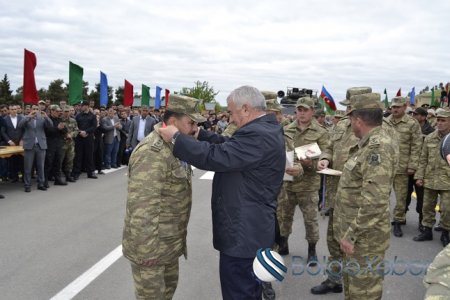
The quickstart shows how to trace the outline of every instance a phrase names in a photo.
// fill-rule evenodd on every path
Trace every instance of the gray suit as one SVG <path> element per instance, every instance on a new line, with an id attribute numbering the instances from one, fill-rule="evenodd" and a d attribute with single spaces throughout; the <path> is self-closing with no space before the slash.
<path id="1" fill-rule="evenodd" d="M 18 124 L 17 128 L 23 129 L 23 136 L 22 136 L 24 152 L 24 183 L 25 187 L 31 187 L 31 172 L 34 161 L 36 158 L 36 167 L 38 175 L 38 186 L 44 186 L 45 180 L 44 171 L 44 167 L 47 144 L 45 128 L 53 126 L 52 122 L 48 117 L 44 117 L 37 115 L 35 119 L 28 116 L 24 117 Z"/>
<path id="2" fill-rule="evenodd" d="M 132 148 L 135 148 L 139 142 L 137 138 L 139 130 L 139 126 L 141 117 L 140 116 L 136 116 L 132 119 L 131 123 L 127 140 L 127 145 L 131 145 Z M 150 115 L 146 117 L 146 121 L 144 133 L 144 136 L 147 136 L 151 131 L 152 133 L 155 123 L 156 125 L 156 120 L 152 117 Z"/>
<path id="3" fill-rule="evenodd" d="M 100 125 L 102 129 L 104 134 L 103 139 L 104 144 L 111 144 L 113 143 L 114 135 L 114 127 L 111 122 L 111 120 L 109 117 L 105 117 L 101 119 L 101 123 Z M 115 124 L 120 122 L 120 121 L 118 117 L 114 115 L 113 119 Z M 120 141 L 120 133 L 119 129 L 116 129 L 116 132 L 119 143 Z"/>

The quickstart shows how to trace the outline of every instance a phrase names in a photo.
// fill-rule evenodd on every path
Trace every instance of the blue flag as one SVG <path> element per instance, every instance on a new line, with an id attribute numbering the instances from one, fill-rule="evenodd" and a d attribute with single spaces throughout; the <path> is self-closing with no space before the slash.
<path id="1" fill-rule="evenodd" d="M 100 106 L 105 106 L 105 108 L 108 104 L 108 88 L 107 75 L 102 72 L 100 72 Z"/>
<path id="2" fill-rule="evenodd" d="M 158 86 L 156 86 L 155 104 L 154 108 L 156 109 L 160 109 L 161 103 L 161 92 L 162 88 Z"/>
<path id="3" fill-rule="evenodd" d="M 410 103 L 411 105 L 415 105 L 415 87 L 413 87 L 411 92 L 410 93 Z"/>

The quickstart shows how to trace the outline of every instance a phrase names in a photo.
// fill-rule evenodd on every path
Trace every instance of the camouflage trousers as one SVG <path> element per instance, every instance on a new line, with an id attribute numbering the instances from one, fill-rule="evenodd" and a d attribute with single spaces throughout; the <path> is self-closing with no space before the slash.
<path id="1" fill-rule="evenodd" d="M 280 227 L 280 235 L 283 236 L 281 233 L 281 224 L 283 224 L 285 218 L 283 216 L 283 211 L 284 213 L 283 206 L 287 204 L 285 203 L 289 200 L 287 200 L 287 194 L 283 184 L 277 199 L 277 212 L 276 210 L 277 220 Z"/>
<path id="2" fill-rule="evenodd" d="M 394 221 L 399 222 L 406 222 L 406 202 L 408 190 L 408 186 L 409 176 L 402 174 L 396 174 L 394 178 L 393 189 L 395 191 L 396 203 L 394 211 Z"/>
<path id="3" fill-rule="evenodd" d="M 296 207 L 298 204 L 303 215 L 305 230 L 306 234 L 305 238 L 310 243 L 316 243 L 319 239 L 318 212 L 318 203 L 319 199 L 317 191 L 311 192 L 297 192 L 287 191 L 287 201 L 282 207 L 282 222 L 280 225 L 280 232 L 282 236 L 287 237 L 292 233 L 292 225 Z"/>
<path id="4" fill-rule="evenodd" d="M 73 162 L 75 155 L 74 143 L 72 142 L 67 142 L 67 140 L 64 144 L 63 148 L 62 165 L 62 170 L 63 174 L 67 175 L 71 173 L 73 168 Z"/>
<path id="5" fill-rule="evenodd" d="M 337 189 L 339 182 L 340 177 L 338 176 L 326 176 L 325 180 L 326 186 L 326 191 L 325 208 L 333 208 L 334 206 L 335 198 L 337 193 Z"/>
<path id="6" fill-rule="evenodd" d="M 360 245 L 356 244 L 352 255 L 344 255 L 344 265 L 343 278 L 345 298 L 347 300 L 381 300 L 383 287 L 384 273 L 384 268 L 382 263 L 385 253 L 373 253 L 363 252 L 362 250 L 368 250 L 367 245 Z"/>
<path id="7" fill-rule="evenodd" d="M 335 283 L 341 283 L 342 279 L 342 269 L 338 263 L 342 261 L 342 253 L 340 249 L 340 243 L 334 238 L 333 223 L 333 213 L 334 209 L 330 207 L 329 212 L 329 217 L 327 229 L 327 245 L 330 255 L 328 259 L 329 264 L 331 261 L 330 268 L 326 269 L 327 274 L 329 280 Z"/>
<path id="8" fill-rule="evenodd" d="M 441 213 L 440 222 L 441 226 L 446 230 L 450 230 L 450 190 L 434 190 L 426 188 L 424 190 L 424 198 L 422 210 L 423 217 L 422 221 L 422 225 L 431 228 L 433 227 L 436 221 L 436 213 L 435 208 L 437 203 L 438 195 L 440 196 L 440 209 Z"/>
<path id="9" fill-rule="evenodd" d="M 179 268 L 178 257 L 172 262 L 167 264 L 148 267 L 131 263 L 132 272 L 134 281 L 136 299 L 141 300 L 168 300 L 173 298 L 178 282 L 178 272 Z"/>

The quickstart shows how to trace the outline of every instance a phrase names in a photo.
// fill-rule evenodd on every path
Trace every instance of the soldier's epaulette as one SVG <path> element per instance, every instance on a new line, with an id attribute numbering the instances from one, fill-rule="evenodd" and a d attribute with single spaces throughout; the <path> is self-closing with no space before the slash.
<path id="1" fill-rule="evenodd" d="M 154 141 L 151 146 L 151 150 L 155 151 L 156 152 L 160 152 L 163 147 L 163 141 L 162 139 L 158 139 Z"/>
<path id="2" fill-rule="evenodd" d="M 369 145 L 367 146 L 372 147 L 377 147 L 381 144 L 380 143 L 379 137 L 370 137 L 369 141 Z"/>

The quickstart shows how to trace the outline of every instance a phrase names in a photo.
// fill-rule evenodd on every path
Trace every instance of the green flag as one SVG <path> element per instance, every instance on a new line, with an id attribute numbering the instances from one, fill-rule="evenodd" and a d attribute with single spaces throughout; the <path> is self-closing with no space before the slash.
<path id="1" fill-rule="evenodd" d="M 83 85 L 83 68 L 71 62 L 69 62 L 69 101 L 70 105 L 73 105 L 82 101 Z"/>
<path id="2" fill-rule="evenodd" d="M 384 101 L 384 105 L 385 109 L 388 109 L 389 107 L 389 103 L 386 89 L 384 89 L 385 98 Z"/>
<path id="3" fill-rule="evenodd" d="M 433 106 L 437 106 L 436 102 L 435 101 L 435 95 L 434 88 L 432 88 L 431 91 L 431 102 L 430 106 L 433 107 Z"/>
<path id="4" fill-rule="evenodd" d="M 150 102 L 150 88 L 147 86 L 143 84 L 142 85 L 142 95 L 141 106 L 146 105 L 144 106 L 149 106 Z"/>

